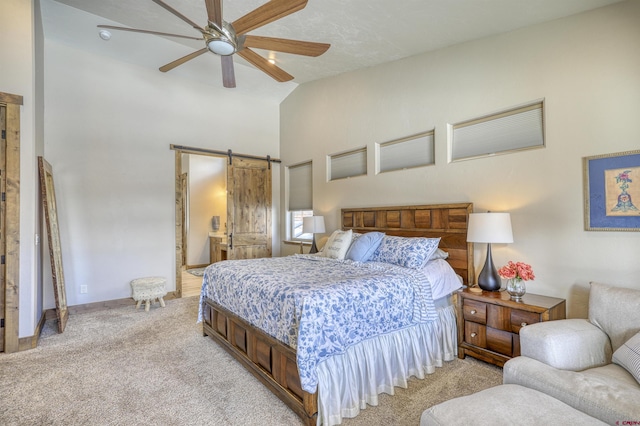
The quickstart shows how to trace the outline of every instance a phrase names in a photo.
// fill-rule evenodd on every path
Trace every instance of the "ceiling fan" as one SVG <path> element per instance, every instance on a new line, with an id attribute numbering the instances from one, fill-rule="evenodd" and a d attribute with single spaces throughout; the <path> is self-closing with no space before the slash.
<path id="1" fill-rule="evenodd" d="M 271 0 L 236 20 L 230 23 L 222 20 L 222 0 L 204 0 L 208 16 L 207 25 L 203 28 L 161 0 L 151 0 L 201 32 L 202 37 L 195 37 L 138 29 L 105 25 L 98 25 L 99 28 L 103 28 L 199 40 L 205 40 L 205 47 L 167 64 L 159 68 L 161 72 L 166 72 L 209 51 L 221 57 L 223 84 L 226 88 L 236 87 L 234 68 L 232 55 L 237 54 L 259 69 L 279 82 L 291 81 L 294 77 L 255 52 L 251 48 L 270 50 L 287 53 L 314 57 L 323 54 L 329 48 L 331 44 L 277 38 L 248 35 L 246 33 L 300 10 L 306 6 L 308 0 Z"/>

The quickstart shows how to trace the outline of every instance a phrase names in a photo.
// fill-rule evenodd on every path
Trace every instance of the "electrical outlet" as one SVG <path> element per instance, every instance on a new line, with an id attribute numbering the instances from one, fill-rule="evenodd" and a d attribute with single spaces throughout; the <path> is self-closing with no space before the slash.
<path id="1" fill-rule="evenodd" d="M 36 246 L 40 244 L 40 236 L 39 234 L 35 234 L 35 244 Z"/>
<path id="2" fill-rule="evenodd" d="M 86 294 L 88 290 L 87 289 L 87 285 L 81 285 L 80 288 L 80 293 L 82 294 Z"/>

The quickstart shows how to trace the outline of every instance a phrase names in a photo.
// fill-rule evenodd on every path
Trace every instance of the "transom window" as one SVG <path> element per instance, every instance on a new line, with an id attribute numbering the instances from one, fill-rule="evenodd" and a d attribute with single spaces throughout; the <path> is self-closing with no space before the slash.
<path id="1" fill-rule="evenodd" d="M 431 131 L 392 141 L 378 144 L 378 169 L 380 173 L 435 164 L 434 145 L 434 130 Z"/>
<path id="2" fill-rule="evenodd" d="M 330 181 L 363 175 L 367 175 L 367 147 L 362 148 L 337 154 L 329 155 L 329 169 L 328 173 Z"/>
<path id="3" fill-rule="evenodd" d="M 540 148 L 545 146 L 544 135 L 544 101 L 538 101 L 531 104 L 448 126 L 451 146 L 450 157 L 451 161 L 475 158 L 499 154 L 528 149 Z"/>

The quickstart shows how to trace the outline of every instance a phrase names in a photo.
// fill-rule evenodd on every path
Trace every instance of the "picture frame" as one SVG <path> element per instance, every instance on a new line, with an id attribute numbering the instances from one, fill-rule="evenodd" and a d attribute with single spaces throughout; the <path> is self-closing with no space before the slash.
<path id="1" fill-rule="evenodd" d="M 584 201 L 584 218 L 586 231 L 640 231 L 640 150 L 635 150 L 587 157 L 583 157 Z"/>

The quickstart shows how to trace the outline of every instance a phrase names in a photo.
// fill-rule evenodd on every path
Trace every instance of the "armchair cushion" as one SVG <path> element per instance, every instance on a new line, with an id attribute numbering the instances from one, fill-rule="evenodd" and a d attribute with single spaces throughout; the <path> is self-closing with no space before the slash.
<path id="1" fill-rule="evenodd" d="M 624 369 L 616 364 L 612 364 L 577 372 L 556 369 L 531 358 L 521 356 L 512 359 L 505 363 L 503 371 L 503 384 L 517 384 L 540 391 L 606 423 L 615 424 L 617 420 L 621 425 L 624 419 L 631 420 L 640 419 L 640 384 Z"/>
<path id="2" fill-rule="evenodd" d="M 523 327 L 520 331 L 521 355 L 537 360 L 557 369 L 575 371 L 579 371 L 608 364 L 611 358 L 612 351 L 608 336 L 599 328 L 595 326 L 585 319 L 569 319 L 565 320 L 542 322 Z"/>
<path id="3" fill-rule="evenodd" d="M 609 337 L 613 351 L 615 351 L 633 336 L 640 331 L 640 297 L 640 291 L 626 288 L 613 287 L 608 285 L 592 282 L 590 291 L 589 302 L 589 319 L 591 323 L 597 326 L 605 332 Z"/>

